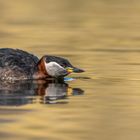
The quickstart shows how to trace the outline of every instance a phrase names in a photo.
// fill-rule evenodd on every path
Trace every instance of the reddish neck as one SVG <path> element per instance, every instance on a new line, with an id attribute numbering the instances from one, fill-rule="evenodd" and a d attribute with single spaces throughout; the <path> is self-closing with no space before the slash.
<path id="1" fill-rule="evenodd" d="M 45 61 L 43 57 L 42 57 L 38 63 L 37 65 L 37 69 L 35 73 L 33 75 L 33 79 L 43 79 L 47 77 L 50 77 L 47 72 L 45 66 Z"/>

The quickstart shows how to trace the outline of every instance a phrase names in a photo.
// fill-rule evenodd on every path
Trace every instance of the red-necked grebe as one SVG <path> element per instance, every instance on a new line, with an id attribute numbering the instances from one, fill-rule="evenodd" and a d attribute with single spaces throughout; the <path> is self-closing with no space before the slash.
<path id="1" fill-rule="evenodd" d="M 83 72 L 84 72 L 84 70 L 74 67 L 67 59 L 59 57 L 47 55 L 43 56 L 39 61 L 39 59 L 36 55 L 35 57 L 34 55 L 24 51 L 17 49 L 3 48 L 1 49 L 0 50 L 0 80 L 10 80 L 14 81 L 15 80 L 34 79 L 44 79 L 54 77 L 52 78 L 57 78 L 64 77 L 72 72 L 78 73 Z"/>

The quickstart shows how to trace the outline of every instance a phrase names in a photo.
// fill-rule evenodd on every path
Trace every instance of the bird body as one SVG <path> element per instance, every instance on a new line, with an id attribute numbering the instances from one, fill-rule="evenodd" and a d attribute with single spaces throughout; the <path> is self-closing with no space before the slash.
<path id="1" fill-rule="evenodd" d="M 72 72 L 71 70 L 72 68 L 73 72 L 83 72 L 83 70 L 77 68 L 71 65 L 69 61 L 64 58 L 54 56 L 46 55 L 44 56 L 40 59 L 36 56 L 27 52 L 17 49 L 3 48 L 1 49 L 0 50 L 0 80 L 10 80 L 15 81 L 15 80 L 34 79 L 43 79 L 51 77 L 54 78 L 64 77 Z"/>

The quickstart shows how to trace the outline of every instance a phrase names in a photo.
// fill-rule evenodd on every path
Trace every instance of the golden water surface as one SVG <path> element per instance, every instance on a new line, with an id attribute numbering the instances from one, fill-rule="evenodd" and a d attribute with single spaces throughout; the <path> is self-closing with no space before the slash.
<path id="1" fill-rule="evenodd" d="M 76 66 L 84 69 L 87 72 L 79 74 L 73 74 L 69 77 L 75 77 L 76 80 L 70 81 L 63 83 L 47 83 L 40 81 L 31 83 L 29 82 L 13 83 L 9 85 L 1 82 L 0 89 L 0 139 L 5 140 L 91 140 L 140 140 L 140 0 L 49 0 L 0 0 L 0 48 L 8 47 L 13 48 L 18 48 L 32 53 L 40 57 L 45 54 L 55 55 L 65 57 L 71 61 Z"/>

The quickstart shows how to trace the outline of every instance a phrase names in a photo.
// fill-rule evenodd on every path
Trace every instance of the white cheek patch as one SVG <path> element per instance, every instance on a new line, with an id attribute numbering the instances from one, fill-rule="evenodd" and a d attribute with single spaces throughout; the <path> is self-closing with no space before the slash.
<path id="1" fill-rule="evenodd" d="M 55 77 L 60 76 L 64 73 L 66 73 L 66 70 L 61 66 L 57 63 L 56 62 L 52 62 L 46 63 L 45 61 L 45 67 L 47 72 L 50 76 L 54 76 Z"/>

